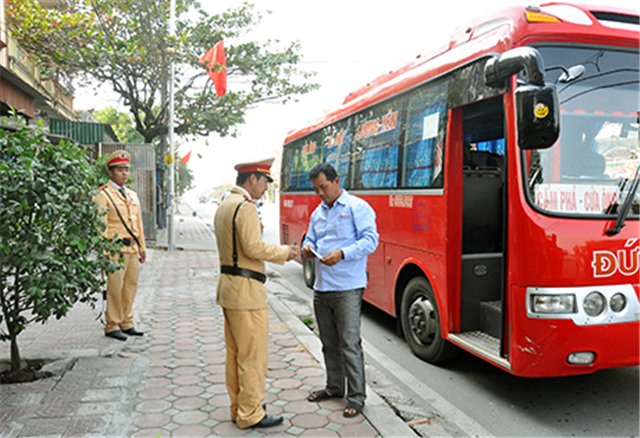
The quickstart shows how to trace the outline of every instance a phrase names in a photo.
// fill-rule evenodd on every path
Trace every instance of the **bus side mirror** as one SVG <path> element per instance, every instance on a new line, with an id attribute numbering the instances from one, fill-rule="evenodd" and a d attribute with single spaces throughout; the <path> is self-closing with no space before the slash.
<path id="1" fill-rule="evenodd" d="M 554 86 L 548 85 L 541 86 L 528 84 L 519 86 L 515 92 L 517 123 L 518 146 L 523 149 L 542 149 L 550 147 L 557 141 L 560 129 L 558 97 Z"/>

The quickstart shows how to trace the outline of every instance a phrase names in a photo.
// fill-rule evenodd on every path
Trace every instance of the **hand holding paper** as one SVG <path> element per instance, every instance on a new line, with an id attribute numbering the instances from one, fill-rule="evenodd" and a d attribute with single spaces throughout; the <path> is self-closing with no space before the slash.
<path id="1" fill-rule="evenodd" d="M 309 251 L 316 257 L 319 259 L 323 259 L 325 257 L 321 255 L 312 247 L 308 247 Z"/>

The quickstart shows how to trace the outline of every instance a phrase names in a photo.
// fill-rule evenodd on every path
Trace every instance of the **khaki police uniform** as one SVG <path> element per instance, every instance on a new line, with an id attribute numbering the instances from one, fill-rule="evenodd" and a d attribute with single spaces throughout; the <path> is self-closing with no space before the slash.
<path id="1" fill-rule="evenodd" d="M 124 186 L 124 196 L 111 181 L 100 188 L 99 192 L 94 198 L 103 214 L 106 223 L 105 236 L 109 238 L 116 238 L 121 239 L 125 242 L 120 254 L 114 255 L 115 259 L 120 259 L 124 267 L 108 275 L 107 280 L 107 294 L 105 318 L 106 320 L 105 333 L 121 330 L 128 330 L 134 328 L 133 305 L 137 290 L 140 266 L 139 253 L 146 253 L 146 249 L 143 228 L 141 205 L 136 192 Z M 122 217 L 139 242 L 139 247 L 125 227 L 107 193 L 114 202 Z M 107 167 L 111 160 L 107 159 Z"/>
<path id="2" fill-rule="evenodd" d="M 219 276 L 217 288 L 217 302 L 224 310 L 226 355 L 226 384 L 230 399 L 231 419 L 241 428 L 253 426 L 266 415 L 261 405 L 264 400 L 267 369 L 268 347 L 268 304 L 266 291 L 262 282 L 252 278 L 223 273 Z M 262 227 L 257 208 L 247 192 L 239 187 L 234 187 L 223 203 L 219 206 L 214 219 L 215 230 L 221 266 L 233 266 L 233 218 L 236 208 L 240 205 L 235 221 L 236 229 L 237 267 L 264 274 L 265 270 L 264 261 L 285 264 L 290 251 L 288 246 L 269 244 L 262 240 Z"/>

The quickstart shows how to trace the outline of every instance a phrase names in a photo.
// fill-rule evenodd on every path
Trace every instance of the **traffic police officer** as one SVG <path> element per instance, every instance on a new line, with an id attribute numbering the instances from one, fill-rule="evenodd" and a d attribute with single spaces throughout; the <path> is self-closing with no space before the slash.
<path id="1" fill-rule="evenodd" d="M 136 330 L 134 323 L 133 304 L 137 291 L 140 263 L 144 263 L 146 259 L 146 249 L 143 228 L 141 206 L 137 193 L 125 186 L 130 174 L 130 154 L 124 150 L 117 150 L 109 155 L 105 164 L 110 176 L 110 182 L 100 187 L 99 192 L 94 198 L 104 216 L 106 224 L 105 236 L 112 239 L 117 238 L 123 245 L 121 253 L 117 255 L 124 267 L 108 275 L 107 280 L 106 318 L 105 335 L 125 342 L 128 336 L 142 336 L 143 332 Z"/>
<path id="2" fill-rule="evenodd" d="M 234 168 L 238 173 L 235 186 L 218 208 L 214 220 L 214 224 L 221 268 L 217 289 L 217 303 L 223 308 L 226 352 L 226 384 L 230 399 L 230 410 L 231 418 L 239 428 L 276 426 L 284 421 L 281 416 L 267 415 L 263 404 L 265 393 L 268 353 L 268 308 L 266 291 L 263 284 L 266 280 L 264 261 L 282 264 L 298 256 L 299 252 L 295 246 L 268 244 L 262 240 L 262 226 L 255 201 L 261 198 L 272 180 L 271 175 L 272 158 L 256 162 L 239 164 Z"/>

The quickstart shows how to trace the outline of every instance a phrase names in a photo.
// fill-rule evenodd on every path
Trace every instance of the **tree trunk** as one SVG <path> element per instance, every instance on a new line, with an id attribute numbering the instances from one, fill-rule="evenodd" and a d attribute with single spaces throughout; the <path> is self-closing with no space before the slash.
<path id="1" fill-rule="evenodd" d="M 10 338 L 11 346 L 11 372 L 16 372 L 20 370 L 21 360 L 20 353 L 17 341 L 17 336 L 12 333 Z"/>

